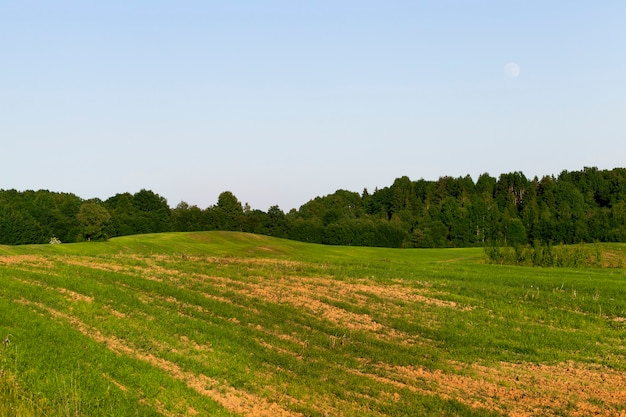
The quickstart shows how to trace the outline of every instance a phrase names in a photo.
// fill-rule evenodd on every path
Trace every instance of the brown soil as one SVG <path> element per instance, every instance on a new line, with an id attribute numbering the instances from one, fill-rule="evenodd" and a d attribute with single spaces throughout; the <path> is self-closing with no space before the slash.
<path id="1" fill-rule="evenodd" d="M 116 387 L 122 391 L 127 392 L 130 390 L 125 386 L 114 379 L 105 373 L 103 373 L 102 376 L 107 380 L 116 386 Z"/>
<path id="2" fill-rule="evenodd" d="M 32 255 L 13 255 L 9 256 L 0 256 L 0 264 L 7 265 L 29 265 L 41 267 L 42 266 L 51 266 L 52 264 L 48 259 L 42 256 Z"/>
<path id="3" fill-rule="evenodd" d="M 499 412 L 511 417 L 554 416 L 562 415 L 563 410 L 568 410 L 567 415 L 572 417 L 595 416 L 626 416 L 626 374 L 602 366 L 584 365 L 570 362 L 553 365 L 522 363 L 517 364 L 502 362 L 495 366 L 453 364 L 449 364 L 459 372 L 454 373 L 403 366 L 392 367 L 386 364 L 376 364 L 377 373 L 369 374 L 358 371 L 350 371 L 389 385 L 398 390 L 406 389 L 426 395 L 437 395 L 455 400 L 474 408 L 481 408 Z M 616 410 L 621 410 L 621 414 L 616 414 Z"/>
<path id="4" fill-rule="evenodd" d="M 88 303 L 92 303 L 93 301 L 93 297 L 84 295 L 64 288 L 56 288 L 57 291 L 65 295 L 71 300 L 77 302 L 75 301 L 80 301 Z"/>
<path id="5" fill-rule="evenodd" d="M 55 291 L 66 296 L 68 300 L 74 302 L 83 301 L 81 302 L 91 303 L 94 301 L 93 297 L 78 293 L 74 291 L 65 288 L 59 287 L 54 287 L 50 286 L 38 281 L 34 281 L 21 279 L 17 278 L 13 278 L 14 280 L 25 284 L 34 286 L 44 288 Z"/>
<path id="6" fill-rule="evenodd" d="M 607 251 L 602 253 L 602 263 L 604 267 L 613 268 L 623 268 L 626 264 L 626 256 L 622 253 Z"/>

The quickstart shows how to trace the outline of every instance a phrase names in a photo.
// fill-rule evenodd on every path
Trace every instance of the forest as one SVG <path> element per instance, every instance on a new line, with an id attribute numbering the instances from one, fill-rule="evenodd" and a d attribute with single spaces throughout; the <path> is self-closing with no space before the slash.
<path id="1" fill-rule="evenodd" d="M 313 243 L 340 245 L 419 248 L 483 246 L 494 243 L 506 246 L 537 243 L 626 242 L 626 167 L 607 170 L 586 167 L 579 171 L 563 171 L 556 177 L 551 175 L 530 179 L 521 172 L 501 174 L 498 179 L 486 173 L 473 180 L 469 175 L 456 178 L 445 176 L 433 181 L 421 179 L 414 181 L 405 176 L 396 179 L 392 185 L 370 192 L 366 189 L 360 192 L 341 190 L 326 196 L 316 197 L 301 206 L 286 213 L 277 206 L 272 206 L 265 212 L 241 203 L 232 192 L 225 191 L 220 194 L 215 205 L 203 209 L 183 201 L 171 208 L 166 199 L 152 191 L 143 189 L 135 193 L 120 193 L 105 200 L 93 199 L 85 200 L 73 194 L 44 190 L 34 191 L 0 190 L 0 244 L 63 243 L 105 239 L 126 235 L 164 232 L 221 230 L 249 232 Z"/>

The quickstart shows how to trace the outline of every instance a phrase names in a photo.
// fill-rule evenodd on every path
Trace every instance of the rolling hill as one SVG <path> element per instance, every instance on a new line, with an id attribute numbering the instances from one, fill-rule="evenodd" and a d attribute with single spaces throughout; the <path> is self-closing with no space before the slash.
<path id="1" fill-rule="evenodd" d="M 201 232 L 126 236 L 102 242 L 51 245 L 0 246 L 0 415 L 231 416 L 444 416 L 619 415 L 626 412 L 626 367 L 624 345 L 626 314 L 626 276 L 623 269 L 530 268 L 484 264 L 482 249 L 391 249 L 316 245 L 236 232 Z"/>

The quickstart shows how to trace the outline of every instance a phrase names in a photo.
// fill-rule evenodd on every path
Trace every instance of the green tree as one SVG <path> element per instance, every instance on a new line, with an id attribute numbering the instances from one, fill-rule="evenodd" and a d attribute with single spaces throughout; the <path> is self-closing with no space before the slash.
<path id="1" fill-rule="evenodd" d="M 531 184 L 522 172 L 513 172 L 513 173 L 503 174 L 500 177 L 495 187 L 494 196 L 502 212 L 504 212 L 509 207 L 514 206 L 520 212 L 525 201 L 526 194 Z"/>
<path id="2" fill-rule="evenodd" d="M 201 209 L 195 205 L 191 206 L 182 200 L 171 212 L 172 230 L 180 232 L 187 231 L 196 231 L 207 230 L 207 226 L 205 222 L 205 218 Z"/>
<path id="3" fill-rule="evenodd" d="M 324 226 L 320 218 L 304 219 L 298 216 L 294 216 L 290 213 L 288 217 L 289 221 L 289 233 L 288 237 L 293 240 L 311 243 L 322 243 L 324 234 Z"/>
<path id="4" fill-rule="evenodd" d="M 285 213 L 279 208 L 278 204 L 270 207 L 267 213 L 266 221 L 265 226 L 266 230 L 269 235 L 282 238 L 287 237 L 289 225 Z"/>
<path id="5" fill-rule="evenodd" d="M 219 230 L 242 231 L 243 227 L 244 213 L 243 206 L 234 194 L 228 190 L 219 194 L 217 205 L 212 208 L 212 211 L 214 215 L 215 228 Z"/>
<path id="6" fill-rule="evenodd" d="M 504 241 L 506 245 L 512 245 L 510 246 L 520 245 L 526 243 L 528 239 L 527 235 L 526 230 L 521 219 L 514 217 L 505 216 L 503 225 L 504 229 Z"/>
<path id="7" fill-rule="evenodd" d="M 404 176 L 395 180 L 391 188 L 391 203 L 390 212 L 391 216 L 395 215 L 404 223 L 410 225 L 412 222 L 419 209 L 419 205 L 413 182 L 408 177 Z"/>
<path id="8" fill-rule="evenodd" d="M 422 248 L 443 247 L 447 247 L 449 243 L 449 231 L 447 226 L 440 220 L 430 220 L 414 228 L 411 237 L 413 246 Z"/>
<path id="9" fill-rule="evenodd" d="M 45 243 L 45 233 L 38 222 L 26 211 L 17 210 L 5 211 L 3 210 L 0 214 L 0 243 L 12 245 L 39 243 Z"/>
<path id="10" fill-rule="evenodd" d="M 106 240 L 107 236 L 104 232 L 104 227 L 111 217 L 108 211 L 102 205 L 95 201 L 91 200 L 83 203 L 80 207 L 77 218 L 82 227 L 82 234 L 81 238 L 88 241 L 93 240 Z"/>
<path id="11" fill-rule="evenodd" d="M 106 200 L 104 204 L 111 215 L 111 220 L 105 230 L 108 236 L 112 237 L 119 236 L 124 236 L 139 233 L 135 225 L 137 214 L 137 210 L 133 202 L 133 196 L 129 193 L 119 193 Z"/>
<path id="12" fill-rule="evenodd" d="M 165 198 L 149 190 L 143 189 L 133 195 L 133 205 L 136 210 L 134 214 L 135 233 L 153 233 L 166 232 L 171 230 L 171 211 Z"/>

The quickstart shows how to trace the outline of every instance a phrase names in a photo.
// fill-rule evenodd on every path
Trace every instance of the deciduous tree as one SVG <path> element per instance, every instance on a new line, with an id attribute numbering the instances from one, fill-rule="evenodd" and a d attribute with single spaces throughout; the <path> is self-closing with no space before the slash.
<path id="1" fill-rule="evenodd" d="M 104 231 L 104 227 L 111 217 L 109 213 L 103 205 L 96 201 L 85 201 L 80 207 L 77 217 L 78 220 L 82 226 L 82 239 L 89 241 L 92 240 L 105 240 L 107 237 Z"/>

